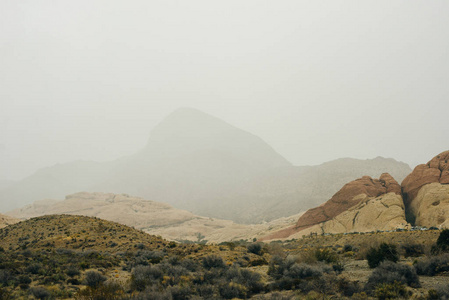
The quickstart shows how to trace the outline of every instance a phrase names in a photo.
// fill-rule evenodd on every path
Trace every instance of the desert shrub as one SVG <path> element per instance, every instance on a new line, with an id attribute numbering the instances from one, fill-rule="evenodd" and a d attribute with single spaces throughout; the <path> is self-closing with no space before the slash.
<path id="1" fill-rule="evenodd" d="M 78 279 L 74 278 L 71 278 L 67 279 L 67 284 L 76 285 L 80 285 L 80 281 Z"/>
<path id="2" fill-rule="evenodd" d="M 374 270 L 369 278 L 367 283 L 365 287 L 367 290 L 371 290 L 375 289 L 378 285 L 383 284 L 392 284 L 396 282 L 401 284 L 405 284 L 412 287 L 420 287 L 419 279 L 415 269 L 409 266 L 395 263 L 390 261 L 384 261 Z"/>
<path id="3" fill-rule="evenodd" d="M 97 287 L 105 281 L 106 281 L 107 278 L 100 273 L 96 271 L 89 271 L 85 273 L 85 278 L 84 280 L 86 285 L 90 287 L 95 288 Z"/>
<path id="4" fill-rule="evenodd" d="M 202 262 L 202 264 L 205 269 L 218 268 L 225 268 L 225 264 L 222 258 L 218 256 L 214 255 L 211 255 L 203 257 Z"/>
<path id="5" fill-rule="evenodd" d="M 376 268 L 382 261 L 386 260 L 394 262 L 396 262 L 399 260 L 399 256 L 396 247 L 396 245 L 392 244 L 383 243 L 377 248 L 371 248 L 368 252 L 367 256 L 368 264 L 370 268 Z"/>
<path id="6" fill-rule="evenodd" d="M 433 290 L 429 290 L 427 299 L 431 300 L 436 299 L 434 300 L 438 300 L 442 299 L 445 300 L 449 299 L 449 285 L 439 285 Z"/>
<path id="7" fill-rule="evenodd" d="M 37 263 L 34 263 L 26 267 L 26 272 L 29 273 L 34 274 L 38 274 L 42 268 L 42 265 Z"/>
<path id="8" fill-rule="evenodd" d="M 256 293 L 260 292 L 263 288 L 263 284 L 261 281 L 261 274 L 245 269 L 240 268 L 236 266 L 234 266 L 227 270 L 224 276 L 228 282 L 238 283 L 244 286 L 249 294 Z"/>
<path id="9" fill-rule="evenodd" d="M 171 296 L 173 300 L 186 300 L 190 299 L 192 292 L 189 287 L 176 285 L 176 286 L 169 287 L 167 291 Z"/>
<path id="10" fill-rule="evenodd" d="M 200 267 L 198 263 L 190 259 L 185 259 L 181 261 L 181 266 L 188 270 L 188 271 L 192 272 L 196 272 L 199 268 Z"/>
<path id="11" fill-rule="evenodd" d="M 414 264 L 415 269 L 418 275 L 434 276 L 439 273 L 447 271 L 449 271 L 449 254 L 443 254 L 439 255 L 426 258 L 423 259 Z"/>
<path id="12" fill-rule="evenodd" d="M 298 259 L 295 257 L 287 257 L 285 260 L 278 256 L 273 256 L 269 266 L 268 275 L 272 277 L 275 281 L 271 285 L 272 289 L 288 290 L 291 289 L 300 289 L 304 291 L 308 291 L 314 289 L 314 285 L 318 284 L 318 279 L 325 274 L 333 273 L 332 269 L 330 266 L 323 264 L 319 264 L 311 265 L 303 263 L 297 263 Z"/>
<path id="13" fill-rule="evenodd" d="M 12 278 L 10 270 L 0 269 L 0 285 L 7 286 L 9 282 Z"/>
<path id="14" fill-rule="evenodd" d="M 0 300 L 9 300 L 11 297 L 10 293 L 6 288 L 2 288 L 0 285 Z"/>
<path id="15" fill-rule="evenodd" d="M 375 289 L 374 294 L 377 299 L 382 300 L 389 299 L 408 298 L 408 294 L 405 285 L 396 281 L 392 283 L 387 283 L 379 284 Z"/>
<path id="16" fill-rule="evenodd" d="M 343 277 L 338 279 L 337 283 L 339 291 L 346 297 L 352 297 L 354 294 L 359 293 L 363 290 L 362 289 L 361 285 L 357 282 L 350 281 Z"/>
<path id="17" fill-rule="evenodd" d="M 149 285 L 158 281 L 163 277 L 163 273 L 158 267 L 148 266 L 138 266 L 133 269 L 131 277 L 131 288 L 135 290 L 142 291 Z"/>
<path id="18" fill-rule="evenodd" d="M 329 248 L 326 248 L 322 249 L 316 249 L 314 253 L 316 260 L 328 263 L 334 263 L 338 262 L 338 255 L 330 249 Z"/>
<path id="19" fill-rule="evenodd" d="M 35 287 L 30 288 L 30 292 L 35 298 L 40 299 L 47 299 L 51 298 L 51 293 L 46 288 L 39 286 Z"/>
<path id="20" fill-rule="evenodd" d="M 226 299 L 240 298 L 242 299 L 246 298 L 246 289 L 243 285 L 236 283 L 231 282 L 229 283 L 225 283 L 219 286 L 219 290 L 220 296 Z"/>
<path id="21" fill-rule="evenodd" d="M 90 286 L 85 289 L 80 290 L 76 295 L 75 299 L 84 300 L 102 300 L 106 299 L 111 300 L 122 299 L 124 292 L 123 288 L 117 283 L 113 282 L 106 282 L 108 283 L 98 285 L 97 287 L 92 287 Z"/>
<path id="22" fill-rule="evenodd" d="M 441 231 L 436 243 L 437 247 L 443 251 L 447 251 L 449 248 L 449 229 L 445 229 Z"/>
<path id="23" fill-rule="evenodd" d="M 353 251 L 353 246 L 348 244 L 345 244 L 343 248 L 343 249 L 344 252 L 348 252 Z"/>
<path id="24" fill-rule="evenodd" d="M 26 275 L 20 275 L 19 277 L 18 275 L 18 280 L 20 284 L 30 284 L 32 281 L 30 277 Z"/>
<path id="25" fill-rule="evenodd" d="M 425 251 L 424 247 L 422 244 L 410 243 L 406 243 L 401 246 L 401 247 L 404 253 L 404 257 L 417 257 L 423 255 Z"/>
<path id="26" fill-rule="evenodd" d="M 66 273 L 69 277 L 72 277 L 80 275 L 80 271 L 78 267 L 72 265 L 67 268 Z"/>
<path id="27" fill-rule="evenodd" d="M 262 245 L 259 243 L 252 243 L 248 245 L 247 244 L 247 249 L 249 253 L 252 253 L 257 255 L 261 255 L 262 253 Z"/>
<path id="28" fill-rule="evenodd" d="M 344 266 L 343 263 L 339 262 L 332 264 L 332 268 L 337 274 L 341 274 L 344 270 Z"/>

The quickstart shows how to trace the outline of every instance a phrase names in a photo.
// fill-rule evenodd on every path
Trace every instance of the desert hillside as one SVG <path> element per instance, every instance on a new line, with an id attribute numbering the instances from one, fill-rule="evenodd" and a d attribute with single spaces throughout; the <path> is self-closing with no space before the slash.
<path id="1" fill-rule="evenodd" d="M 237 240 L 251 240 L 289 226 L 293 225 L 298 217 L 297 215 L 279 219 L 266 223 L 254 225 L 237 224 L 232 221 L 199 216 L 184 210 L 177 209 L 168 204 L 161 203 L 123 194 L 101 193 L 91 193 L 83 192 L 67 196 L 62 200 L 42 200 L 13 211 L 8 214 L 14 218 L 27 219 L 45 215 L 62 214 L 82 215 L 99 218 L 127 225 L 154 235 L 159 235 L 170 240 L 182 240 L 200 242 L 212 242 L 216 243 Z"/>
<path id="2" fill-rule="evenodd" d="M 0 228 L 2 228 L 12 224 L 14 224 L 20 221 L 20 219 L 16 218 L 6 215 L 0 214 Z"/>

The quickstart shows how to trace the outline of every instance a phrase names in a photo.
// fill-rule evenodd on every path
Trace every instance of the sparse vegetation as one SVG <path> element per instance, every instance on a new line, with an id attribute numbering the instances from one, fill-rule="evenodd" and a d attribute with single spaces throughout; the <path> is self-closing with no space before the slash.
<path id="1" fill-rule="evenodd" d="M 392 244 L 383 243 L 377 248 L 371 248 L 368 253 L 366 259 L 367 257 L 368 264 L 370 268 L 375 268 L 380 265 L 380 263 L 386 260 L 394 262 L 396 262 L 399 260 L 399 256 L 397 250 L 396 245 Z"/>
<path id="2" fill-rule="evenodd" d="M 409 257 L 406 248 L 417 249 L 423 244 L 420 240 L 410 238 L 410 234 L 432 236 L 435 244 L 439 232 L 417 233 L 398 232 L 389 234 L 395 238 L 396 245 L 381 240 L 382 234 L 326 236 L 268 244 L 244 241 L 229 242 L 218 245 L 201 245 L 193 243 L 171 243 L 127 227 L 93 218 L 80 218 L 72 216 L 53 216 L 35 219 L 0 230 L 0 245 L 4 250 L 0 255 L 0 300 L 29 298 L 38 299 L 229 299 L 237 298 L 244 299 L 318 299 L 329 298 L 342 299 L 349 298 L 353 299 L 409 297 L 411 287 L 418 287 L 420 283 L 418 274 L 436 276 L 445 272 L 449 261 L 449 254 L 426 257 L 424 251 L 412 267 L 402 263 L 394 263 L 385 258 L 392 254 L 399 259 L 399 255 L 390 249 L 401 249 L 402 257 Z M 382 257 L 379 267 L 369 272 L 365 261 L 355 260 L 366 244 L 376 250 L 377 258 Z M 444 287 L 435 287 L 425 292 L 429 299 L 442 299 L 449 294 Z M 365 277 L 348 277 L 347 269 L 354 273 L 354 263 L 365 267 Z M 412 258 L 407 258 L 407 263 L 411 264 Z M 20 243 L 26 243 L 25 250 Z M 376 245 L 372 237 L 379 241 Z M 111 248 L 112 242 L 118 245 Z"/>

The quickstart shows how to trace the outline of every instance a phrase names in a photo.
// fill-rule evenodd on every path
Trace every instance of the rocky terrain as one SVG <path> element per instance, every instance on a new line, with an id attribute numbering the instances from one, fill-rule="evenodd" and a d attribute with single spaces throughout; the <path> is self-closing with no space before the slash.
<path id="1" fill-rule="evenodd" d="M 295 215 L 285 218 L 278 219 L 268 223 L 253 225 L 236 224 L 232 221 L 199 216 L 184 210 L 177 209 L 168 204 L 161 203 L 123 194 L 81 192 L 66 196 L 64 200 L 42 200 L 13 211 L 9 215 L 23 220 L 45 215 L 60 214 L 68 214 L 95 217 L 127 225 L 154 235 L 159 235 L 170 240 L 180 240 L 200 242 L 205 241 L 218 243 L 220 242 L 238 240 L 250 240 L 270 233 L 293 224 L 299 216 Z"/>
<path id="2" fill-rule="evenodd" d="M 366 232 L 379 230 L 386 231 L 414 226 L 446 228 L 449 223 L 449 167 L 449 150 L 436 156 L 426 164 L 418 165 L 403 181 L 401 185 L 389 174 L 382 174 L 378 180 L 367 176 L 353 181 L 345 185 L 329 200 L 325 203 L 304 213 L 298 220 L 295 226 L 290 227 L 262 238 L 262 240 L 294 238 L 310 234 L 357 232 Z"/>
<path id="3" fill-rule="evenodd" d="M 231 220 L 238 223 L 260 223 L 300 213 L 324 203 L 346 183 L 364 175 L 376 177 L 387 171 L 399 181 L 412 171 L 407 164 L 390 159 L 378 157 L 373 159 L 363 160 L 346 158 L 324 163 L 318 166 L 293 166 L 260 138 L 226 123 L 214 117 L 196 110 L 186 108 L 175 111 L 152 130 L 146 147 L 137 153 L 111 162 L 101 162 L 79 161 L 57 165 L 39 170 L 29 177 L 0 189 L 0 212 L 6 212 L 43 199 L 61 199 L 68 195 L 82 191 L 95 192 L 103 191 L 118 194 L 127 194 L 170 204 L 179 209 L 188 210 L 197 215 L 215 218 Z"/>
<path id="4" fill-rule="evenodd" d="M 12 224 L 14 224 L 20 221 L 21 220 L 10 216 L 0 214 L 0 228 L 2 228 Z"/>
<path id="5" fill-rule="evenodd" d="M 407 214 L 409 221 L 421 226 L 441 226 L 446 227 L 449 216 L 449 181 L 449 151 L 446 151 L 432 158 L 427 164 L 418 165 L 404 180 L 401 185 L 407 209 Z"/>

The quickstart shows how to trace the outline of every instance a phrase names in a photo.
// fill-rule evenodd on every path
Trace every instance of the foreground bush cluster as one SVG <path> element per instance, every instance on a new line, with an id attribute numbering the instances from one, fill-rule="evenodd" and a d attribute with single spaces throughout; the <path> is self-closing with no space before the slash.
<path id="1" fill-rule="evenodd" d="M 359 249 L 350 245 L 337 248 L 315 248 L 292 254 L 278 243 L 267 244 L 240 242 L 224 243 L 214 247 L 202 245 L 183 249 L 183 244 L 168 243 L 166 248 L 149 248 L 137 242 L 132 250 L 111 253 L 104 251 L 57 249 L 27 249 L 5 250 L 0 247 L 0 299 L 61 299 L 65 298 L 86 299 L 165 299 L 169 300 L 198 299 L 257 299 L 326 298 L 383 299 L 410 298 L 413 289 L 421 286 L 419 276 L 433 276 L 449 271 L 448 234 L 443 230 L 441 237 L 426 257 L 424 247 L 414 244 L 397 245 L 390 243 L 381 243 L 366 250 L 365 258 L 372 271 L 366 283 L 350 281 L 341 275 L 345 267 L 345 260 L 356 255 Z M 426 299 L 449 299 L 448 286 L 440 286 L 427 292 Z M 414 257 L 414 266 L 399 262 L 401 257 Z"/>

